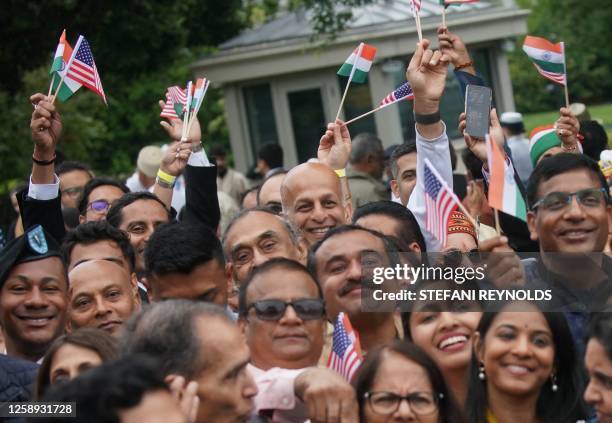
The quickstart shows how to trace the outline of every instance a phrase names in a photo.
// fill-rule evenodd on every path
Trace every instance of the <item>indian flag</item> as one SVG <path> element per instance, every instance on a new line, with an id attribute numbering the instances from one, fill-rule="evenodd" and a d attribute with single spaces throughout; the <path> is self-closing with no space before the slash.
<path id="1" fill-rule="evenodd" d="M 57 98 L 63 102 L 73 95 L 82 85 L 68 76 L 64 77 L 67 70 L 66 66 L 69 61 L 73 53 L 73 49 L 67 41 L 66 38 L 66 33 L 64 29 L 61 36 L 55 53 L 53 62 L 49 73 L 53 75 L 52 82 L 52 90 L 54 94 L 62 78 L 64 78 L 61 88 L 57 94 Z"/>
<path id="2" fill-rule="evenodd" d="M 359 47 L 353 51 L 349 57 L 341 67 L 337 73 L 339 75 L 349 77 L 349 81 L 359 83 L 363 83 L 367 80 L 367 75 L 372 65 L 376 52 L 376 48 L 370 45 L 364 43 L 360 43 Z"/>
<path id="3" fill-rule="evenodd" d="M 516 183 L 514 176 L 514 170 L 510 162 L 507 162 L 503 154 L 495 142 L 487 135 L 486 142 L 488 157 L 488 163 L 490 174 L 488 197 L 490 207 L 502 211 L 507 214 L 514 216 L 526 222 L 526 204 Z"/>
<path id="4" fill-rule="evenodd" d="M 564 42 L 554 44 L 543 38 L 531 36 L 527 36 L 522 47 L 525 52 L 533 62 L 539 73 L 548 79 L 554 82 L 562 85 L 566 85 L 566 74 L 565 57 Z"/>
<path id="5" fill-rule="evenodd" d="M 205 95 L 210 81 L 206 78 L 197 78 L 196 83 L 192 100 L 192 104 L 191 108 L 198 111 L 201 104 Z"/>

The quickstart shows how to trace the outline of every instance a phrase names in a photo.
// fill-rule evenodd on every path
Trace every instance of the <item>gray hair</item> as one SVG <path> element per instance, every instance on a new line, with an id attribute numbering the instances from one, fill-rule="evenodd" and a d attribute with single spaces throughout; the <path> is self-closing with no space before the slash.
<path id="1" fill-rule="evenodd" d="M 381 140 L 376 135 L 368 133 L 360 133 L 352 139 L 352 147 L 349 161 L 351 164 L 360 163 L 366 160 L 368 156 L 372 155 L 381 157 L 384 156 L 384 152 Z"/>
<path id="2" fill-rule="evenodd" d="M 206 354 L 200 349 L 201 341 L 196 334 L 195 321 L 197 317 L 217 318 L 223 321 L 232 322 L 227 312 L 222 308 L 214 304 L 184 300 L 169 300 L 149 305 L 130 319 L 126 325 L 120 341 L 120 349 L 123 354 L 146 354 L 159 360 L 165 375 L 175 373 L 191 379 L 207 367 Z"/>

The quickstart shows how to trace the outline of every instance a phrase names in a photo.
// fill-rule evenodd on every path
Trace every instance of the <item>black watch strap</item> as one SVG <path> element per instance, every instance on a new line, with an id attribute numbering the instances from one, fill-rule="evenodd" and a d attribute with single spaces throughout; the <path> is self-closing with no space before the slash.
<path id="1" fill-rule="evenodd" d="M 416 123 L 424 125 L 434 124 L 440 121 L 440 114 L 439 110 L 434 113 L 430 114 L 419 114 L 415 112 L 414 113 L 414 118 Z"/>

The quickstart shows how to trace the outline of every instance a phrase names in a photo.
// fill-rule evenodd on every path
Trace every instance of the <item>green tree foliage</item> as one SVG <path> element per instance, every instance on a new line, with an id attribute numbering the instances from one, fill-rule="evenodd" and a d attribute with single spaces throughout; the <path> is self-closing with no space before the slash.
<path id="1" fill-rule="evenodd" d="M 612 51 L 609 47 L 609 41 L 612 37 L 612 10 L 607 0 L 567 0 L 563 1 L 553 0 L 518 0 L 521 7 L 532 9 L 528 22 L 529 34 L 544 37 L 553 42 L 565 41 L 570 101 L 581 101 L 587 103 L 595 103 L 609 100 L 612 96 Z M 540 111 L 556 107 L 563 103 L 563 92 L 556 86 L 552 92 L 546 91 L 550 83 L 540 76 L 520 49 L 522 38 L 517 41 L 517 50 L 511 56 L 511 72 L 518 109 L 525 111 Z"/>

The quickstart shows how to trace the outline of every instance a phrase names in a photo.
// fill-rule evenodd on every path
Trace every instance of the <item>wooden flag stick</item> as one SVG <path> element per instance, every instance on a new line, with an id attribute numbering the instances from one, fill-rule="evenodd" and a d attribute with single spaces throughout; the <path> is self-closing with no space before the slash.
<path id="1" fill-rule="evenodd" d="M 52 79 L 49 88 L 48 92 L 47 97 L 50 97 L 53 87 L 53 85 L 55 78 L 56 72 L 53 72 Z"/>
<path id="2" fill-rule="evenodd" d="M 352 65 L 350 74 L 339 106 L 336 117 L 334 121 L 338 120 L 345 100 L 347 95 L 350 84 L 354 76 L 358 60 L 361 58 L 361 54 L 363 50 L 364 43 L 360 43 L 354 61 Z"/>
<path id="3" fill-rule="evenodd" d="M 442 15 L 442 24 L 445 28 L 446 26 L 446 6 L 443 6 Z"/>
<path id="4" fill-rule="evenodd" d="M 196 103 L 196 107 L 194 110 L 187 129 L 186 136 L 187 137 L 189 136 L 193 122 L 197 116 L 198 113 L 201 107 L 202 102 L 205 95 L 207 91 L 209 85 L 209 81 L 207 79 L 206 85 L 204 88 L 202 95 L 197 104 Z"/>
<path id="5" fill-rule="evenodd" d="M 74 48 L 71 56 L 66 66 L 65 71 L 52 98 L 51 103 L 54 104 L 56 98 L 64 82 L 65 78 L 68 73 L 71 66 L 78 50 L 79 49 L 83 39 L 83 35 L 80 35 Z"/>
<path id="6" fill-rule="evenodd" d="M 416 13 L 416 23 L 419 40 L 419 42 L 421 42 L 423 41 L 422 28 L 421 29 L 420 15 L 418 11 Z"/>
<path id="7" fill-rule="evenodd" d="M 498 237 L 501 235 L 501 229 L 499 219 L 499 213 L 497 209 L 494 209 L 494 213 L 495 225 L 496 233 Z"/>
<path id="8" fill-rule="evenodd" d="M 564 67 L 565 81 L 564 88 L 565 98 L 566 108 L 569 108 L 570 106 L 568 90 L 568 79 L 566 62 L 565 47 L 565 43 L 561 42 L 562 47 L 563 51 L 563 61 Z"/>
<path id="9" fill-rule="evenodd" d="M 399 99 L 399 100 L 379 106 L 376 108 L 356 117 L 344 123 L 343 126 L 345 126 L 349 124 L 362 118 L 372 114 L 384 108 L 403 100 L 404 99 Z"/>

